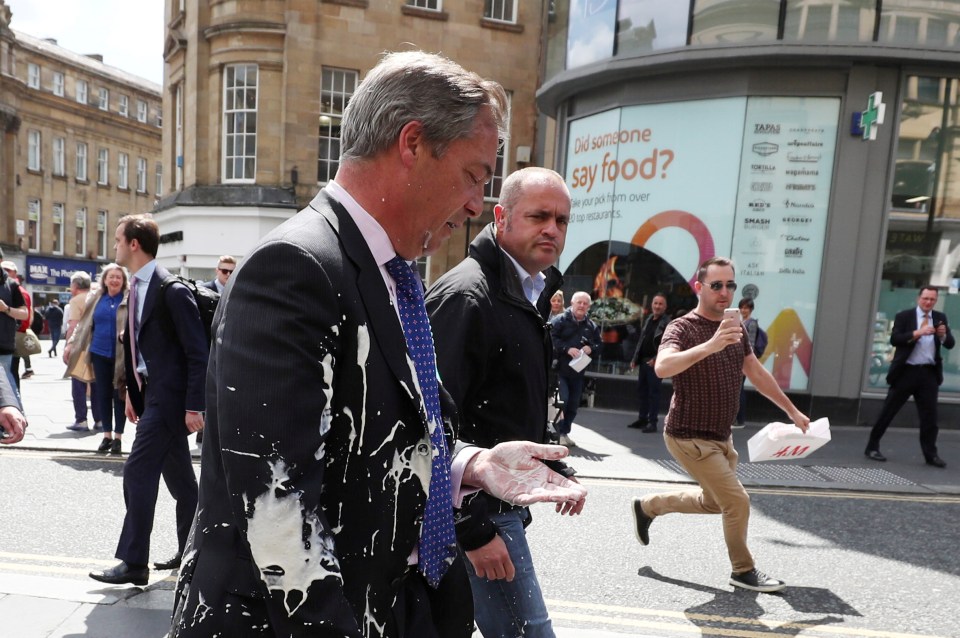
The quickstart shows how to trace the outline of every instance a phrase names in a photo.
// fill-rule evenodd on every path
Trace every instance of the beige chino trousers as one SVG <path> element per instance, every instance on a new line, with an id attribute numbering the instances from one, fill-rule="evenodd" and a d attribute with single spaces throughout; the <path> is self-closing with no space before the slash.
<path id="1" fill-rule="evenodd" d="M 664 434 L 664 438 L 668 451 L 700 486 L 700 488 L 642 496 L 641 502 L 644 512 L 653 517 L 671 513 L 700 514 L 721 514 L 724 536 L 733 573 L 740 573 L 752 570 L 755 564 L 746 543 L 750 511 L 750 497 L 736 476 L 738 454 L 734 447 L 732 437 L 726 441 L 716 441 L 700 439 L 680 439 Z"/>

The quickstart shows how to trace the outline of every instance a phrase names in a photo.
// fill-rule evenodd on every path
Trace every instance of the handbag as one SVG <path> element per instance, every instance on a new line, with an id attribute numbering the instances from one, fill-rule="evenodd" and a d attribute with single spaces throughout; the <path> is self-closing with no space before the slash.
<path id="1" fill-rule="evenodd" d="M 828 418 L 822 418 L 810 423 L 808 431 L 804 433 L 793 424 L 775 422 L 769 424 L 748 440 L 748 449 L 751 462 L 778 460 L 798 459 L 805 458 L 831 440 Z"/>
<path id="2" fill-rule="evenodd" d="M 39 339 L 32 329 L 28 328 L 25 332 L 16 332 L 15 353 L 16 357 L 24 358 L 41 353 L 42 349 Z"/>

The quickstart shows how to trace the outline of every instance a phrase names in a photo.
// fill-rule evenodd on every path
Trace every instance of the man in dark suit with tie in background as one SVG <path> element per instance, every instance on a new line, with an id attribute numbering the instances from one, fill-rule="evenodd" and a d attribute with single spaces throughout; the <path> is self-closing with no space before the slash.
<path id="1" fill-rule="evenodd" d="M 918 412 L 921 450 L 928 465 L 943 468 L 947 465 L 938 455 L 936 443 L 938 434 L 937 417 L 938 390 L 943 380 L 943 365 L 940 352 L 941 346 L 951 350 L 956 343 L 947 323 L 946 314 L 933 310 L 938 298 L 938 289 L 932 286 L 925 286 L 920 289 L 916 307 L 899 312 L 895 317 L 890 342 L 896 349 L 887 377 L 889 388 L 882 410 L 870 434 L 865 455 L 874 461 L 886 461 L 886 457 L 879 451 L 879 442 L 894 417 L 910 397 L 914 397 Z"/>
<path id="2" fill-rule="evenodd" d="M 656 433 L 658 429 L 658 420 L 662 380 L 656 375 L 654 368 L 657 354 L 663 334 L 670 320 L 667 314 L 667 300 L 664 293 L 657 293 L 652 297 L 650 313 L 643 322 L 636 350 L 630 364 L 631 369 L 638 368 L 639 418 L 627 426 L 631 428 L 637 428 L 646 433 Z"/>
<path id="3" fill-rule="evenodd" d="M 205 332 L 196 303 L 190 291 L 180 283 L 161 289 L 162 283 L 171 274 L 155 261 L 159 240 L 159 225 L 148 215 L 129 215 L 120 219 L 116 232 L 116 260 L 131 273 L 127 331 L 124 336 L 126 372 L 126 418 L 137 424 L 135 441 L 124 467 L 124 498 L 127 509 L 116 555 L 121 561 L 116 567 L 90 573 L 91 578 L 105 583 L 146 585 L 149 575 L 148 560 L 157 494 L 161 475 L 176 503 L 178 555 L 154 565 L 158 569 L 178 568 L 197 503 L 197 483 L 187 442 L 187 435 L 202 430 L 204 423 L 204 384 L 208 350 Z"/>
<path id="4" fill-rule="evenodd" d="M 473 626 L 470 586 L 453 537 L 453 510 L 461 485 L 479 487 L 512 502 L 578 501 L 585 490 L 549 470 L 539 459 L 563 457 L 563 448 L 519 442 L 488 449 L 452 449 L 456 415 L 449 396 L 438 384 L 434 351 L 419 283 L 408 263 L 482 210 L 484 186 L 493 173 L 507 105 L 504 89 L 439 56 L 414 51 L 387 55 L 358 86 L 342 117 L 340 170 L 306 208 L 271 232 L 243 259 L 218 307 L 207 383 L 208 426 L 202 454 L 200 505 L 179 577 L 171 637 L 264 636 L 470 638 Z"/>

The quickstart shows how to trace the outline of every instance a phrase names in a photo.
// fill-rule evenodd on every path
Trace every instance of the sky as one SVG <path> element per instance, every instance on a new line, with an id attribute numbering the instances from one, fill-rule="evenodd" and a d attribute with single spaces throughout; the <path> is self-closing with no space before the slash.
<path id="1" fill-rule="evenodd" d="M 122 69 L 162 86 L 163 74 L 164 0 L 88 0 L 83 2 L 76 0 L 4 0 L 12 12 L 11 28 L 39 38 L 55 38 L 58 45 L 79 54 L 102 53 L 104 63 Z"/>

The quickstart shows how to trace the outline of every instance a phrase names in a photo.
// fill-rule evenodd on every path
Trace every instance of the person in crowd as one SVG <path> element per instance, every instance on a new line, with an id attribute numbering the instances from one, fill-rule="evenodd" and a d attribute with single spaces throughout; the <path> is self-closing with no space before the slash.
<path id="1" fill-rule="evenodd" d="M 90 396 L 98 396 L 93 369 L 82 359 L 77 359 L 77 364 L 71 369 L 65 350 L 62 358 L 67 367 L 65 377 L 71 377 L 71 391 L 74 405 L 75 421 L 66 429 L 78 432 L 86 432 L 90 430 L 87 419 L 88 409 L 87 405 L 88 387 Z M 86 304 L 87 297 L 90 293 L 92 282 L 90 275 L 83 271 L 77 271 L 71 276 L 70 283 L 71 300 L 68 306 L 68 311 L 65 315 L 67 319 L 67 329 L 64 337 L 68 344 L 82 317 Z M 90 403 L 90 412 L 95 423 L 94 430 L 102 431 L 100 406 L 95 400 Z"/>
<path id="2" fill-rule="evenodd" d="M 755 302 L 749 298 L 743 298 L 738 303 L 744 330 L 747 336 L 751 351 L 759 358 L 760 354 L 756 349 L 757 338 L 759 330 L 759 323 L 752 315 L 755 308 Z M 741 380 L 741 386 L 739 403 L 739 407 L 733 429 L 739 429 L 745 427 L 746 419 L 745 405 L 746 399 L 745 382 L 747 377 L 743 376 Z"/>
<path id="3" fill-rule="evenodd" d="M 737 477 L 738 454 L 734 446 L 731 427 L 736 414 L 742 374 L 746 376 L 761 393 L 779 406 L 804 433 L 809 428 L 809 418 L 798 410 L 782 391 L 771 374 L 760 364 L 749 345 L 740 318 L 724 318 L 724 310 L 730 306 L 736 288 L 734 263 L 725 257 L 712 257 L 699 266 L 694 289 L 699 298 L 696 309 L 670 323 L 663 336 L 655 365 L 657 376 L 673 378 L 673 394 L 663 435 L 668 451 L 699 485 L 695 488 L 663 493 L 654 493 L 632 500 L 635 529 L 640 544 L 649 545 L 649 528 L 656 517 L 671 513 L 721 514 L 723 522 L 723 532 L 732 569 L 729 584 L 735 587 L 762 592 L 780 591 L 785 587 L 784 582 L 769 576 L 757 569 L 746 543 L 751 500 Z"/>
<path id="4" fill-rule="evenodd" d="M 600 331 L 596 324 L 587 316 L 591 303 L 590 294 L 579 290 L 572 295 L 570 308 L 550 322 L 553 346 L 558 362 L 559 390 L 563 406 L 563 419 L 556 424 L 561 444 L 572 448 L 576 444 L 569 436 L 579 407 L 584 387 L 586 367 L 578 370 L 570 367 L 571 362 L 577 360 L 582 355 L 591 356 L 601 345 Z"/>
<path id="5" fill-rule="evenodd" d="M 19 281 L 9 275 L 9 269 L 3 267 L 0 263 L 0 364 L 3 368 L 11 386 L 15 391 L 18 387 L 18 381 L 15 376 L 12 364 L 16 346 L 16 334 L 20 323 L 30 317 Z M 8 264 L 13 262 L 2 262 Z"/>
<path id="6" fill-rule="evenodd" d="M 224 255 L 219 258 L 215 278 L 203 285 L 216 292 L 222 294 L 227 283 L 230 277 L 236 268 L 237 260 L 232 256 L 228 255 Z"/>
<path id="7" fill-rule="evenodd" d="M 99 405 L 99 411 L 102 416 L 103 437 L 96 452 L 117 455 L 122 454 L 122 436 L 125 424 L 125 378 L 123 350 L 118 338 L 124 331 L 127 324 L 127 299 L 128 287 L 126 271 L 115 262 L 103 267 L 97 289 L 87 297 L 84 310 L 79 324 L 65 348 L 64 356 L 68 359 L 68 374 L 82 364 L 92 367 L 95 377 L 95 394 L 90 400 Z"/>
<path id="8" fill-rule="evenodd" d="M 46 321 L 50 332 L 51 346 L 48 351 L 48 356 L 52 358 L 57 356 L 57 347 L 61 338 L 64 316 L 64 312 L 58 299 L 52 299 L 44 313 L 44 318 Z"/>
<path id="9" fill-rule="evenodd" d="M 881 411 L 870 433 L 865 452 L 866 457 L 875 461 L 886 461 L 886 457 L 880 452 L 879 443 L 890 423 L 910 397 L 914 398 L 919 419 L 920 446 L 927 465 L 945 469 L 946 463 L 939 455 L 937 445 L 938 432 L 937 409 L 939 387 L 943 381 L 943 363 L 940 348 L 952 349 L 955 343 L 946 315 L 934 309 L 938 299 L 938 288 L 925 285 L 919 292 L 916 306 L 899 312 L 895 317 L 890 340 L 895 349 L 887 377 L 889 389 Z"/>
<path id="10" fill-rule="evenodd" d="M 579 502 L 585 490 L 552 471 L 539 460 L 562 457 L 563 448 L 524 442 L 504 443 L 492 449 L 468 446 L 452 449 L 456 410 L 438 381 L 434 350 L 420 284 L 408 262 L 482 210 L 484 186 L 493 173 L 507 105 L 504 90 L 440 56 L 411 51 L 387 55 L 359 84 L 342 117 L 340 169 L 307 207 L 263 238 L 235 272 L 218 308 L 208 379 L 209 425 L 202 450 L 201 501 L 177 587 L 171 637 L 186 638 L 226 634 L 240 625 L 249 636 L 331 635 L 376 638 L 469 638 L 473 632 L 472 600 L 466 571 L 456 549 L 453 520 L 461 485 L 493 491 L 499 498 L 521 505 L 540 500 Z"/>
<path id="11" fill-rule="evenodd" d="M 562 290 L 556 290 L 550 298 L 550 309 L 548 319 L 548 321 L 552 321 L 554 317 L 561 315 L 565 308 L 564 294 Z"/>
<path id="12" fill-rule="evenodd" d="M 0 374 L 0 435 L 0 444 L 10 445 L 20 442 L 25 435 L 28 424 L 23 414 L 19 399 L 8 379 L 7 375 Z"/>
<path id="13" fill-rule="evenodd" d="M 638 368 L 638 381 L 639 413 L 638 418 L 627 427 L 640 429 L 646 433 L 657 433 L 662 380 L 656 375 L 654 368 L 658 349 L 664 332 L 670 320 L 667 310 L 667 299 L 665 293 L 657 293 L 652 297 L 650 310 L 641 328 L 638 343 L 630 364 L 631 369 Z"/>
<path id="14" fill-rule="evenodd" d="M 503 183 L 498 205 L 494 209 L 495 222 L 487 226 L 470 245 L 468 257 L 439 279 L 429 290 L 426 301 L 435 340 L 439 374 L 459 410 L 461 440 L 488 448 L 505 441 L 546 441 L 548 372 L 553 350 L 545 319 L 548 298 L 552 301 L 563 279 L 554 265 L 562 251 L 570 216 L 570 194 L 561 176 L 550 169 L 530 167 L 512 173 Z M 467 559 L 477 625 L 486 638 L 552 638 L 554 634 L 524 531 L 532 518 L 528 508 L 516 506 L 480 491 L 466 499 L 456 522 L 457 539 Z M 580 514 L 583 501 L 566 507 L 564 513 Z M 559 464 L 552 467 L 567 476 L 573 476 L 572 468 Z"/>
<path id="15" fill-rule="evenodd" d="M 26 308 L 27 315 L 25 319 L 18 321 L 16 332 L 23 335 L 31 326 L 33 318 L 33 304 L 32 295 L 23 285 L 19 275 L 17 265 L 11 261 L 1 261 L 0 266 L 6 273 L 10 281 L 18 286 Z M 11 360 L 11 369 L 18 393 L 20 392 L 20 384 L 21 378 L 31 378 L 34 374 L 32 368 L 29 355 L 21 356 L 15 352 Z M 25 366 L 22 377 L 19 372 L 21 359 L 23 359 Z"/>
<path id="16" fill-rule="evenodd" d="M 115 555 L 121 562 L 111 568 L 90 572 L 90 577 L 104 583 L 145 585 L 149 577 L 148 562 L 158 488 L 161 475 L 176 503 L 177 555 L 153 565 L 160 570 L 178 568 L 197 505 L 198 488 L 187 440 L 188 435 L 204 427 L 204 385 L 208 354 L 206 334 L 195 299 L 187 286 L 177 283 L 161 288 L 170 273 L 155 261 L 161 232 L 151 215 L 127 215 L 120 219 L 115 235 L 116 262 L 132 273 L 124 338 L 126 393 L 126 418 L 137 425 L 136 437 L 124 467 L 123 484 L 126 512 Z"/>

